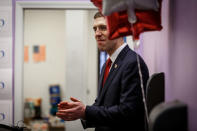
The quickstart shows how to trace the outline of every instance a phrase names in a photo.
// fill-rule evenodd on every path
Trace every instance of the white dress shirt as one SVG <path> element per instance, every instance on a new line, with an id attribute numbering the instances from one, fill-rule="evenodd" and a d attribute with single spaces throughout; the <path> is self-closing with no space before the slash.
<path id="1" fill-rule="evenodd" d="M 117 49 L 116 50 L 109 58 L 111 59 L 112 63 L 113 64 L 111 64 L 112 66 L 115 61 L 119 54 L 122 50 L 127 44 L 128 43 L 125 43 L 122 45 Z M 111 70 L 111 66 L 112 67 L 111 65 L 110 70 Z"/>

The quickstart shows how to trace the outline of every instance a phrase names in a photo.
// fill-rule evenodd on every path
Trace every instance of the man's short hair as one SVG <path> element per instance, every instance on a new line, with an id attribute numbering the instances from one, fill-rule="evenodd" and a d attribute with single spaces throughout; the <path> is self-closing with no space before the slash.
<path id="1" fill-rule="evenodd" d="M 104 16 L 99 10 L 94 16 L 94 19 L 101 17 L 105 17 Z"/>

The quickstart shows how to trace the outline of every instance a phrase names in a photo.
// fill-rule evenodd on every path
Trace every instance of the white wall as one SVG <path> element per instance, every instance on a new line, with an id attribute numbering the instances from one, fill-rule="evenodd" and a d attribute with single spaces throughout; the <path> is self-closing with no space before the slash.
<path id="1" fill-rule="evenodd" d="M 64 38 L 65 32 L 64 28 L 65 24 L 65 19 L 64 10 L 25 10 L 24 15 L 24 45 L 29 46 L 29 61 L 24 63 L 24 98 L 37 98 L 42 97 L 42 115 L 46 117 L 49 113 L 50 106 L 49 99 L 50 101 L 49 94 L 49 86 L 55 84 L 59 84 L 63 93 L 62 96 L 64 96 L 65 82 L 65 44 Z M 33 61 L 33 45 L 46 45 L 46 61 L 37 63 Z"/>
<path id="2" fill-rule="evenodd" d="M 187 111 L 188 119 L 188 131 L 197 131 L 197 123 L 196 125 L 197 117 L 197 106 L 196 102 L 197 98 L 197 87 L 196 89 L 197 81 L 196 82 L 197 75 L 196 70 L 197 64 L 196 60 L 197 56 L 196 49 L 197 51 L 197 43 L 196 45 L 197 37 L 196 38 L 197 30 L 197 25 L 196 27 L 197 19 L 197 7 L 196 9 L 197 4 L 196 0 L 190 0 L 186 2 L 185 0 L 164 0 L 162 3 L 162 23 L 163 29 L 158 32 L 151 32 L 153 33 L 148 32 L 143 34 L 144 52 L 145 59 L 149 67 L 153 73 L 163 71 L 165 72 L 165 101 L 171 101 L 178 100 L 184 102 L 188 107 Z"/>
<path id="3" fill-rule="evenodd" d="M 93 11 L 89 10 L 90 11 L 86 11 L 86 24 L 87 32 L 85 38 L 86 36 L 87 40 L 86 42 L 87 48 L 86 55 L 88 63 L 87 64 L 87 83 L 88 83 L 87 87 L 87 91 L 88 97 L 86 99 L 86 104 L 92 104 L 94 102 L 96 95 L 97 97 L 98 75 L 98 56 L 98 50 L 96 42 L 94 37 L 93 24 L 93 16 L 94 16 L 96 11 L 92 10 Z"/>
<path id="4" fill-rule="evenodd" d="M 66 96 L 67 100 L 68 100 L 70 96 L 76 97 L 78 99 L 82 101 L 86 104 L 92 104 L 96 96 L 97 86 L 97 49 L 92 30 L 93 16 L 93 12 L 88 13 L 88 11 L 82 10 L 67 10 L 65 16 L 66 14 L 66 24 L 65 28 L 66 32 L 66 71 Z M 79 120 L 75 121 L 69 122 L 66 122 L 66 130 L 69 131 L 82 131 L 83 129 L 81 124 Z"/>
<path id="5" fill-rule="evenodd" d="M 85 104 L 89 105 L 93 103 L 95 99 L 97 94 L 98 72 L 98 62 L 97 58 L 98 53 L 96 41 L 95 41 L 92 27 L 93 21 L 93 16 L 96 11 L 78 10 L 25 10 L 24 23 L 24 44 L 29 46 L 29 62 L 24 64 L 24 98 L 30 97 L 35 98 L 40 97 L 43 99 L 42 110 L 44 116 L 48 114 L 50 106 L 49 103 L 49 95 L 48 88 L 50 84 L 60 84 L 63 94 L 62 93 L 63 100 L 69 100 L 70 96 L 75 97 L 80 100 Z M 46 61 L 38 63 L 33 62 L 32 55 L 33 49 L 33 45 L 46 45 Z M 82 126 L 79 120 L 72 122 L 66 122 L 66 130 L 69 131 L 77 130 L 78 131 L 83 130 Z"/>

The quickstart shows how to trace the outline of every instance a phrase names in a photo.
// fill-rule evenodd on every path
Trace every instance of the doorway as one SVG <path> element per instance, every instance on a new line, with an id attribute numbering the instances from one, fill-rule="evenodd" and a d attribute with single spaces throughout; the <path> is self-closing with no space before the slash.
<path id="1" fill-rule="evenodd" d="M 47 116 L 49 107 L 50 109 L 49 98 L 49 94 L 48 90 L 49 86 L 55 84 L 59 84 L 62 90 L 62 100 L 69 99 L 70 96 L 76 97 L 81 100 L 86 104 L 91 104 L 96 97 L 97 85 L 97 54 L 97 49 L 95 41 L 93 40 L 94 38 L 86 34 L 91 34 L 92 28 L 89 26 L 91 22 L 90 19 L 95 11 L 93 6 L 88 3 L 84 7 L 84 2 L 80 2 L 82 7 L 76 10 L 77 7 L 74 6 L 78 3 L 74 3 L 72 6 L 76 8 L 74 9 L 62 9 L 62 4 L 60 10 L 57 1 L 56 7 L 57 9 L 48 10 L 50 2 L 47 4 L 43 2 L 45 4 L 41 5 L 38 1 L 37 6 L 35 1 L 34 4 L 26 2 L 16 2 L 16 14 L 22 17 L 16 17 L 16 32 L 15 49 L 15 98 L 17 97 L 15 104 L 15 122 L 19 120 L 23 119 L 24 111 L 24 102 L 27 97 L 32 97 L 37 98 L 42 97 L 42 103 L 43 109 L 42 114 L 44 117 Z M 59 27 L 54 28 L 54 26 L 50 23 L 49 25 L 45 24 L 38 28 L 26 27 L 26 22 L 21 20 L 26 20 L 26 13 L 33 13 L 34 16 L 36 11 L 40 16 L 40 19 L 37 15 L 35 21 L 45 18 L 44 19 L 51 22 L 55 19 L 58 19 L 55 14 L 52 18 L 53 11 L 61 14 L 58 25 L 64 24 L 62 28 L 55 34 L 55 30 Z M 36 48 L 44 48 L 45 52 L 45 61 L 36 61 L 34 58 Z M 81 130 L 82 128 L 79 121 L 75 121 L 66 124 L 66 129 L 69 130 Z M 24 46 L 29 49 L 29 57 L 28 61 L 24 61 L 23 56 L 25 50 Z M 41 31 L 36 32 L 36 31 L 29 31 L 30 34 L 27 33 L 27 28 L 37 29 L 41 28 Z M 52 41 L 50 36 L 55 37 L 57 35 L 57 39 Z M 43 6 L 44 9 L 39 9 L 35 7 L 39 6 Z M 91 6 L 91 10 L 87 10 L 87 5 Z M 45 31 L 44 28 L 48 28 L 48 33 L 42 31 Z M 17 25 L 23 25 L 24 22 L 24 27 L 20 28 Z M 48 16 L 45 14 L 47 11 L 50 15 Z M 77 60 L 73 62 L 73 57 Z M 36 37 L 33 36 L 37 35 L 41 38 Z M 66 8 L 68 5 L 64 3 Z M 45 36 L 47 39 L 43 40 Z M 37 89 L 39 92 L 35 93 Z M 72 23 L 75 21 L 77 24 Z M 58 34 L 58 33 L 63 32 L 62 34 Z M 41 11 L 39 14 L 37 11 Z M 73 27 L 70 25 L 76 25 Z M 47 20 L 46 17 L 50 18 Z M 24 33 L 24 36 L 21 35 Z M 34 7 L 32 10 L 32 6 Z M 47 10 L 45 9 L 47 6 Z M 78 4 L 79 7 L 79 1 Z"/>

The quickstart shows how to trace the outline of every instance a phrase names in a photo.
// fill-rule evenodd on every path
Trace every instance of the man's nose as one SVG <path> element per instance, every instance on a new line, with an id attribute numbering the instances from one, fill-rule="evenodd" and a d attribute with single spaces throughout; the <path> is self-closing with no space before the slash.
<path id="1" fill-rule="evenodd" d="M 97 36 L 102 34 L 102 31 L 97 28 L 95 32 L 96 37 Z"/>

